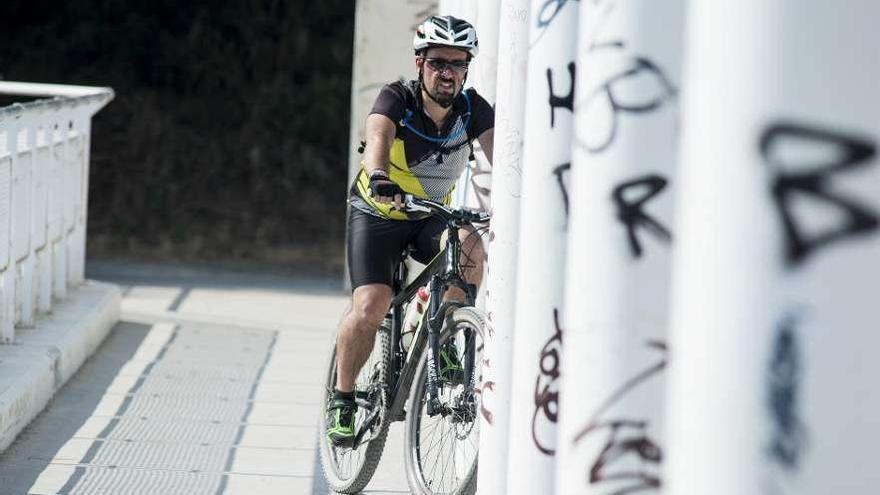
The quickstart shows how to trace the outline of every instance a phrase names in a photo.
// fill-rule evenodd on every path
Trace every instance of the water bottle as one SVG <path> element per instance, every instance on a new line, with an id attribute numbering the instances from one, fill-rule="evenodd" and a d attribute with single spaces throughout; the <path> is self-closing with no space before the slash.
<path id="1" fill-rule="evenodd" d="M 423 315 L 426 310 L 430 296 L 425 286 L 418 288 L 416 295 L 409 303 L 405 312 L 405 316 L 401 331 L 401 346 L 404 352 L 408 352 Z"/>

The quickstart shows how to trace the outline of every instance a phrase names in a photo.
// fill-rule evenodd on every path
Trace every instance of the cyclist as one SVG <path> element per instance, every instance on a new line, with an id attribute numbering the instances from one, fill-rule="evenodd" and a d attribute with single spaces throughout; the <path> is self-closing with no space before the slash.
<path id="1" fill-rule="evenodd" d="M 418 26 L 413 39 L 418 80 L 392 82 L 382 88 L 366 121 L 365 136 L 366 145 L 362 166 L 351 188 L 349 202 L 347 258 L 352 288 L 352 306 L 340 322 L 337 341 L 337 383 L 327 411 L 327 436 L 334 445 L 351 445 L 355 434 L 354 381 L 372 351 L 377 330 L 391 305 L 393 271 L 407 245 L 414 245 L 413 259 L 426 264 L 440 251 L 445 226 L 440 219 L 402 211 L 402 195 L 407 193 L 448 203 L 455 183 L 466 167 L 472 152 L 472 141 L 477 139 L 491 163 L 493 146 L 494 111 L 487 101 L 471 89 L 463 90 L 469 63 L 478 51 L 477 31 L 466 21 L 450 16 L 431 16 Z M 463 274 L 468 283 L 480 285 L 485 255 L 480 237 L 471 229 L 461 229 Z M 453 288 L 448 295 L 463 299 L 461 291 Z"/>

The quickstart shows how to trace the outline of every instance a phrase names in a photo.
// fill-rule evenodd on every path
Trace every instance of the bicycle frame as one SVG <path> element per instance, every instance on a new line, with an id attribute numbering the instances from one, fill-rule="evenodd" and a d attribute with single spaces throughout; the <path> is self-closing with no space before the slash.
<path id="1" fill-rule="evenodd" d="M 448 308 L 474 305 L 476 297 L 476 286 L 465 281 L 460 268 L 461 252 L 461 242 L 458 236 L 460 227 L 454 220 L 447 220 L 448 238 L 446 248 L 434 258 L 412 283 L 402 288 L 407 276 L 405 263 L 401 262 L 395 278 L 395 295 L 391 304 L 391 324 L 390 343 L 392 347 L 392 367 L 389 375 L 390 387 L 388 417 L 395 421 L 403 419 L 404 406 L 424 347 L 428 344 L 428 385 L 429 399 L 426 410 L 430 416 L 439 413 L 437 396 L 438 392 L 436 364 L 438 359 L 440 333 Z M 418 289 L 425 284 L 429 285 L 431 300 L 407 355 L 399 346 L 405 307 Z M 452 285 L 465 291 L 465 302 L 450 301 L 441 302 L 445 293 Z M 473 371 L 472 348 L 465 360 L 465 375 L 470 382 Z"/>

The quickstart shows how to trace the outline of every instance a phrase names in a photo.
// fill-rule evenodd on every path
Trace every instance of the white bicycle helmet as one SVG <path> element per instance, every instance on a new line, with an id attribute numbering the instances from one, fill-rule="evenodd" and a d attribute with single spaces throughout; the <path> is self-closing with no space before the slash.
<path id="1" fill-rule="evenodd" d="M 478 42 L 475 28 L 467 21 L 450 16 L 432 16 L 427 19 L 416 28 L 413 40 L 413 48 L 417 54 L 423 50 L 433 46 L 439 46 L 463 49 L 467 51 L 472 58 L 478 54 Z"/>

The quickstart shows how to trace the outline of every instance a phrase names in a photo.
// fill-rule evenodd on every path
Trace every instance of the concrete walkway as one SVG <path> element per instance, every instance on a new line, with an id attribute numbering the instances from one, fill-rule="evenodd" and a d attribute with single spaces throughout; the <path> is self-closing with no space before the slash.
<path id="1" fill-rule="evenodd" d="M 335 326 L 348 301 L 339 280 L 238 273 L 188 268 L 105 263 L 89 265 L 89 277 L 119 284 L 123 290 L 121 319 L 102 346 L 0 458 L 0 494 L 261 494 L 326 494 L 316 449 L 320 389 Z M 394 425 L 379 470 L 365 493 L 409 493 L 404 476 L 400 425 Z"/>

